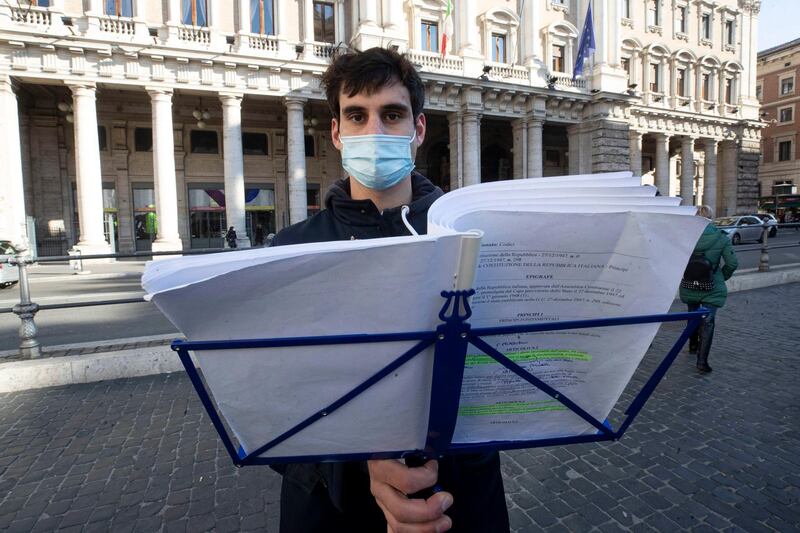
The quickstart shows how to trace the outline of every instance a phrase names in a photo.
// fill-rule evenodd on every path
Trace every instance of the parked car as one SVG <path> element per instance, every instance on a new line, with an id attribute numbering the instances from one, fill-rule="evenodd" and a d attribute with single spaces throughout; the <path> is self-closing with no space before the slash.
<path id="1" fill-rule="evenodd" d="M 749 241 L 762 242 L 763 223 L 761 219 L 756 216 L 748 215 L 739 216 L 723 217 L 714 219 L 713 223 L 729 236 L 733 245 L 737 245 L 745 241 Z"/>
<path id="2" fill-rule="evenodd" d="M 753 216 L 756 216 L 764 222 L 766 222 L 769 228 L 769 237 L 775 237 L 777 233 L 778 229 L 778 221 L 774 215 L 769 213 L 760 213 Z"/>
<path id="3" fill-rule="evenodd" d="M 9 257 L 18 253 L 18 251 L 9 240 L 0 240 L 0 289 L 13 285 L 19 281 L 18 268 L 5 262 Z"/>

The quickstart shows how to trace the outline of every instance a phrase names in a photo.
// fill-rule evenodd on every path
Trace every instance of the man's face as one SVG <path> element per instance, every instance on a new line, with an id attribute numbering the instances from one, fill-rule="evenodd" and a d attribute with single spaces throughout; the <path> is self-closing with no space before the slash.
<path id="1" fill-rule="evenodd" d="M 376 92 L 368 95 L 363 93 L 350 96 L 340 91 L 340 117 L 332 119 L 331 130 L 333 143 L 338 150 L 342 150 L 341 136 L 350 136 L 380 134 L 412 136 L 416 132 L 416 137 L 411 146 L 412 157 L 415 157 L 417 147 L 423 142 L 426 130 L 426 118 L 422 113 L 414 121 L 408 89 L 400 83 L 396 82 L 381 88 Z"/>

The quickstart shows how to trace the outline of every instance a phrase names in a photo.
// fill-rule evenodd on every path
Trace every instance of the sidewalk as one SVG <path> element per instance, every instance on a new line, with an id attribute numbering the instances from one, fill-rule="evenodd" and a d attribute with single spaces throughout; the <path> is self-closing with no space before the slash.
<path id="1" fill-rule="evenodd" d="M 511 523 L 514 533 L 541 531 L 800 531 L 800 408 L 798 404 L 800 283 L 731 294 L 727 306 L 719 312 L 709 375 L 698 375 L 689 354 L 682 353 L 621 442 L 523 450 L 503 454 L 503 470 Z M 265 466 L 234 469 L 184 373 L 167 374 L 0 394 L 0 530 L 15 532 L 42 531 L 276 531 L 279 518 L 279 477 Z M 666 325 L 622 398 L 625 406 L 676 336 L 678 325 Z"/>

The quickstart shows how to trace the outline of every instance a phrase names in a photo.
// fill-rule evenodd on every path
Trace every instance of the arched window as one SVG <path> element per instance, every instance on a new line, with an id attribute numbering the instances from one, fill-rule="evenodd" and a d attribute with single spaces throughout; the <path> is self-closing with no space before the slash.
<path id="1" fill-rule="evenodd" d="M 669 56 L 669 50 L 663 46 L 658 44 L 653 44 L 644 49 L 643 56 L 643 87 L 642 89 L 645 94 L 645 99 L 647 103 L 654 102 L 660 102 L 664 99 L 668 86 L 666 78 L 667 64 Z"/>
<path id="2" fill-rule="evenodd" d="M 544 53 L 546 63 L 551 72 L 558 73 L 567 73 L 572 72 L 574 60 L 574 47 L 578 34 L 577 29 L 571 23 L 564 21 L 560 21 L 552 24 L 543 29 Z"/>
<path id="3" fill-rule="evenodd" d="M 519 24 L 519 20 L 516 14 L 506 9 L 496 9 L 485 13 L 479 17 L 483 33 L 483 44 L 484 56 L 487 61 L 499 63 L 517 63 L 517 35 Z"/>
<path id="4" fill-rule="evenodd" d="M 444 26 L 445 7 L 442 2 L 434 0 L 412 0 L 409 5 L 411 11 L 409 19 L 409 34 L 411 38 L 409 48 L 430 52 L 440 53 L 442 31 Z M 446 46 L 450 52 L 452 43 L 448 42 Z"/>
<path id="5" fill-rule="evenodd" d="M 640 87 L 641 82 L 641 63 L 642 45 L 637 39 L 627 39 L 622 42 L 621 67 L 626 73 L 628 78 L 628 86 L 632 88 Z"/>
<path id="6" fill-rule="evenodd" d="M 697 91 L 697 108 L 698 112 L 707 112 L 716 110 L 719 97 L 719 78 L 720 62 L 716 57 L 710 56 L 705 56 L 697 62 L 696 69 Z"/>
<path id="7" fill-rule="evenodd" d="M 672 81 L 671 90 L 673 107 L 678 108 L 689 105 L 693 97 L 694 93 L 692 80 L 694 67 L 697 59 L 693 52 L 687 49 L 677 51 L 673 54 L 671 63 L 672 75 Z"/>

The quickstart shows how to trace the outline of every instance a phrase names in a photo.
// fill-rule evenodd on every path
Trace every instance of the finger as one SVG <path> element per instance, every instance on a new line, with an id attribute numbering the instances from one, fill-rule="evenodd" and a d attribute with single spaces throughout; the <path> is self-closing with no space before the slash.
<path id="1" fill-rule="evenodd" d="M 408 524 L 433 522 L 439 520 L 447 508 L 451 507 L 453 500 L 452 495 L 446 492 L 439 492 L 426 500 L 418 499 L 410 499 L 389 485 L 377 483 L 373 488 L 373 493 L 379 505 L 383 509 L 385 514 L 389 514 L 400 523 Z"/>
<path id="2" fill-rule="evenodd" d="M 387 484 L 405 494 L 412 494 L 432 486 L 436 483 L 438 476 L 438 462 L 430 461 L 421 467 L 414 467 L 410 468 L 397 460 L 376 460 L 368 462 L 370 479 Z"/>
<path id="3" fill-rule="evenodd" d="M 394 533 L 438 533 L 450 530 L 452 527 L 452 522 L 450 518 L 446 516 L 433 523 L 419 524 L 399 524 Z"/>

